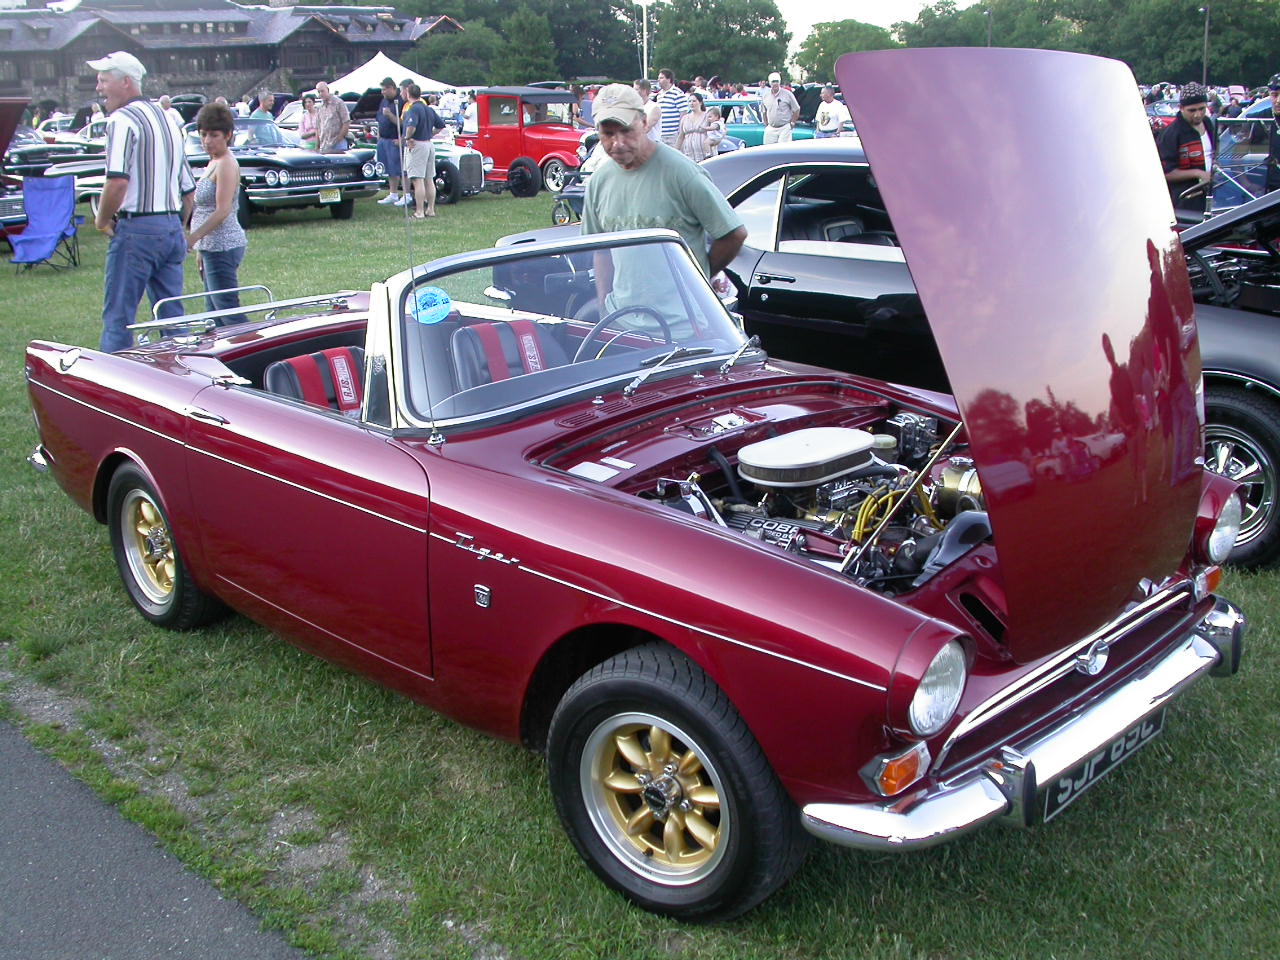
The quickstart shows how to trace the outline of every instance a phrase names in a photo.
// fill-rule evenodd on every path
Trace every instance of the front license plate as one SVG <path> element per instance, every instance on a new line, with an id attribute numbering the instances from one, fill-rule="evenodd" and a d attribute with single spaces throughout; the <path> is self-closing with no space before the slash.
<path id="1" fill-rule="evenodd" d="M 338 203 L 341 199 L 341 190 L 337 188 L 326 188 L 319 191 L 319 199 L 321 203 Z"/>
<path id="2" fill-rule="evenodd" d="M 1108 745 L 1058 778 L 1049 785 L 1045 795 L 1044 820 L 1048 821 L 1058 814 L 1099 780 L 1162 732 L 1166 711 L 1162 709 L 1135 726 Z"/>

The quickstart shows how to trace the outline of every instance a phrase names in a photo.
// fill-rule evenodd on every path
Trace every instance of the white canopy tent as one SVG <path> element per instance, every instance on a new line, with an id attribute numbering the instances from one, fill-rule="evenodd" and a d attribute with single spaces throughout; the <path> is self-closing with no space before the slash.
<path id="1" fill-rule="evenodd" d="M 385 77 L 390 77 L 399 85 L 404 79 L 409 79 L 418 84 L 424 93 L 439 92 L 449 89 L 449 85 L 417 73 L 397 62 L 379 51 L 374 57 L 348 74 L 329 83 L 331 92 L 339 96 L 345 93 L 363 94 L 370 88 L 378 88 Z"/>

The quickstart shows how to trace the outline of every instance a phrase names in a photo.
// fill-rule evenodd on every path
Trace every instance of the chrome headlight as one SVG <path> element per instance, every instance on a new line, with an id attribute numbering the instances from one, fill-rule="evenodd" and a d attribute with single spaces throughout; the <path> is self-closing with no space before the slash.
<path id="1" fill-rule="evenodd" d="M 291 176 L 287 170 L 281 170 L 278 175 L 278 181 L 281 186 L 287 186 L 291 180 Z"/>
<path id="2" fill-rule="evenodd" d="M 371 179 L 376 174 L 376 167 L 374 163 L 370 162 L 366 162 L 362 165 L 361 170 L 362 174 L 365 179 Z"/>
<path id="3" fill-rule="evenodd" d="M 494 162 L 492 158 L 487 156 L 483 156 L 482 161 L 482 167 L 485 172 L 492 172 L 494 166 Z"/>
<path id="4" fill-rule="evenodd" d="M 264 177 L 268 186 L 276 186 L 281 178 L 276 170 L 267 170 Z"/>
<path id="5" fill-rule="evenodd" d="M 966 657 L 959 642 L 952 640 L 946 643 L 933 659 L 921 679 L 909 706 L 908 719 L 912 730 L 920 736 L 927 737 L 937 733 L 949 722 L 959 704 L 967 677 Z"/>
<path id="6" fill-rule="evenodd" d="M 375 176 L 382 177 L 386 175 L 386 168 L 384 162 L 378 161 L 375 165 Z"/>
<path id="7" fill-rule="evenodd" d="M 1215 564 L 1224 563 L 1234 546 L 1240 530 L 1243 516 L 1243 509 L 1240 495 L 1232 495 L 1225 503 L 1212 532 L 1207 541 L 1206 548 L 1208 559 Z"/>

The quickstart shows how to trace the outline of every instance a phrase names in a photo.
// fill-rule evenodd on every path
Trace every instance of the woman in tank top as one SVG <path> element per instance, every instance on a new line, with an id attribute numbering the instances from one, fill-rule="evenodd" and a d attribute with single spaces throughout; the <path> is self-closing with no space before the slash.
<path id="1" fill-rule="evenodd" d="M 196 185 L 194 207 L 188 235 L 188 249 L 198 251 L 200 271 L 206 291 L 215 291 L 208 298 L 211 310 L 226 309 L 240 306 L 239 295 L 231 289 L 238 287 L 238 268 L 243 258 L 247 244 L 246 235 L 237 218 L 240 177 L 238 161 L 229 148 L 234 132 L 234 118 L 229 108 L 218 104 L 207 104 L 198 112 L 196 124 L 203 148 L 211 158 Z M 237 317 L 223 318 L 223 322 L 233 322 Z"/>

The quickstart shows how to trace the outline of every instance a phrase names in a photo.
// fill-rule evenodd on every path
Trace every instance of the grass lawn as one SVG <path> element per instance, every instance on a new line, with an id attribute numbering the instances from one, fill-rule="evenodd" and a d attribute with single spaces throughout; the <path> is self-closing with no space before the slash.
<path id="1" fill-rule="evenodd" d="M 1230 575 L 1224 590 L 1252 619 L 1243 672 L 1234 679 L 1202 683 L 1170 714 L 1166 733 L 1049 826 L 1033 831 L 992 829 L 929 852 L 875 857 L 820 844 L 792 883 L 757 910 L 728 925 L 692 927 L 649 916 L 607 891 L 577 858 L 555 820 L 541 758 L 495 742 L 297 650 L 241 617 L 186 635 L 154 630 L 134 613 L 117 579 L 106 531 L 22 461 L 36 442 L 21 371 L 25 343 L 34 337 L 97 346 L 105 240 L 90 228 L 82 233 L 83 265 L 65 273 L 0 274 L 0 426 L 0 516 L 7 534 L 0 543 L 0 709 L 127 815 L 154 830 L 179 857 L 301 946 L 323 957 L 699 958 L 1129 958 L 1274 957 L 1280 925 L 1275 878 L 1280 856 L 1280 737 L 1275 692 L 1280 574 Z M 362 201 L 352 221 L 338 222 L 315 210 L 255 220 L 241 281 L 267 284 L 278 298 L 366 286 L 414 263 L 491 243 L 503 233 L 549 224 L 550 198 L 484 196 L 440 209 L 435 221 L 405 223 L 401 212 Z M 193 262 L 188 263 L 188 291 L 200 289 Z M 266 529 L 264 542 L 289 532 Z"/>

